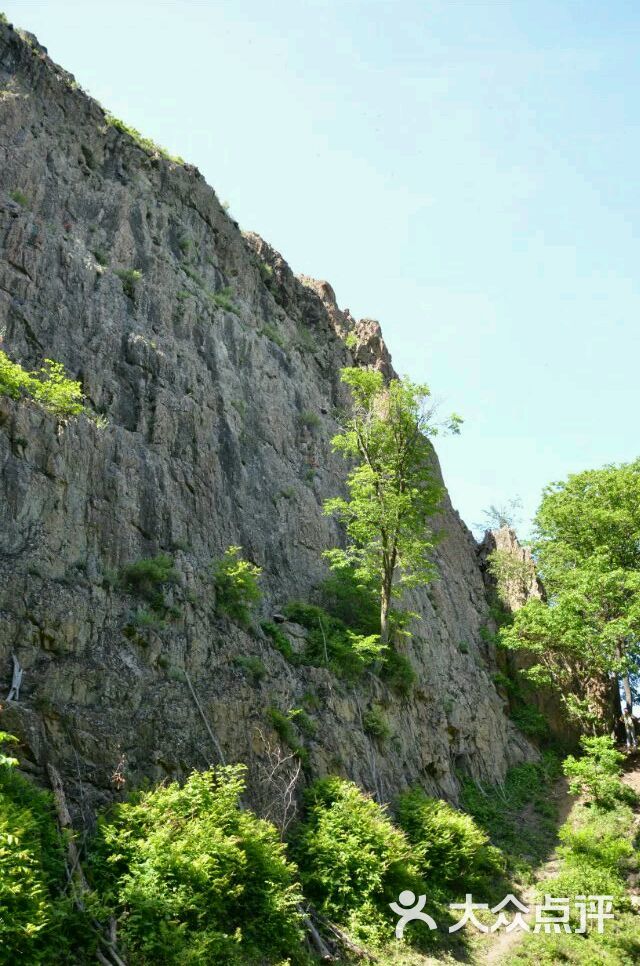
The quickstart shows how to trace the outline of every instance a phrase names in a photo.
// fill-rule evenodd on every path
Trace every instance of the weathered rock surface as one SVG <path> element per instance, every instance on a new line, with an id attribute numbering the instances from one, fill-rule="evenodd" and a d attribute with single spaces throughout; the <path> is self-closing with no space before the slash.
<path id="1" fill-rule="evenodd" d="M 0 24 L 0 337 L 8 356 L 32 369 L 51 357 L 82 381 L 90 408 L 109 420 L 102 428 L 84 416 L 62 425 L 32 404 L 0 397 L 0 685 L 8 694 L 14 652 L 25 669 L 20 700 L 6 703 L 1 726 L 22 736 L 25 764 L 41 777 L 46 759 L 59 766 L 75 806 L 86 813 L 114 794 L 113 774 L 122 763 L 128 783 L 160 780 L 219 759 L 247 761 L 255 775 L 269 708 L 311 707 L 317 734 L 306 739 L 312 772 L 340 771 L 385 797 L 414 782 L 455 799 L 458 769 L 488 780 L 501 778 L 508 764 L 535 754 L 508 719 L 491 679 L 494 661 L 479 633 L 487 618 L 485 590 L 473 539 L 446 498 L 440 520 L 447 535 L 438 549 L 439 581 L 413 601 L 422 618 L 406 650 L 419 678 L 411 698 L 400 698 L 371 676 L 355 689 L 324 669 L 291 667 L 267 638 L 216 618 L 208 564 L 233 543 L 264 569 L 263 616 L 269 617 L 292 599 L 309 600 L 324 571 L 320 552 L 340 538 L 336 524 L 322 515 L 322 501 L 342 488 L 344 465 L 330 450 L 336 409 L 345 402 L 338 371 L 355 360 L 392 370 L 377 322 L 358 322 L 339 309 L 329 284 L 294 276 L 281 256 L 256 235 L 243 235 L 195 168 L 172 162 L 119 131 L 37 43 Z M 172 555 L 181 579 L 169 595 L 177 611 L 163 627 L 138 626 L 132 616 L 141 603 L 120 590 L 112 575 L 124 564 L 162 551 Z M 360 722 L 372 700 L 385 705 L 395 737 L 380 746 L 365 734 Z M 239 655 L 260 657 L 267 674 L 257 682 L 236 662 Z M 140 271 L 139 280 L 118 273 Z"/>

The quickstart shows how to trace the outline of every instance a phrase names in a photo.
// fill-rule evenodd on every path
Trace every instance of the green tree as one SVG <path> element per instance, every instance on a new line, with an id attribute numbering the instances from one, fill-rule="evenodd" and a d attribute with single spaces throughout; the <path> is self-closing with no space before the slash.
<path id="1" fill-rule="evenodd" d="M 529 652 L 535 659 L 528 676 L 541 683 L 554 684 L 560 689 L 568 709 L 575 717 L 598 728 L 610 725 L 617 703 L 615 679 L 622 679 L 629 705 L 633 701 L 629 676 L 637 667 L 638 641 L 640 637 L 640 461 L 583 472 L 546 488 L 535 521 L 534 554 L 549 600 L 530 600 L 514 616 L 512 624 L 501 631 L 502 644 Z"/>
<path id="2" fill-rule="evenodd" d="M 373 582 L 380 592 L 380 627 L 383 644 L 390 640 L 390 618 L 392 599 L 408 587 L 426 584 L 433 579 L 436 570 L 429 556 L 437 538 L 430 523 L 440 504 L 443 488 L 437 474 L 430 438 L 437 435 L 440 427 L 434 422 L 434 410 L 427 405 L 430 394 L 428 387 L 403 379 L 385 380 L 382 373 L 376 370 L 351 367 L 342 370 L 341 379 L 351 390 L 353 406 L 343 423 L 342 431 L 332 439 L 333 448 L 354 464 L 347 478 L 349 498 L 336 497 L 325 502 L 324 513 L 335 514 L 346 526 L 348 541 L 347 550 L 333 549 L 325 553 L 333 570 L 353 566 L 356 578 L 367 584 Z M 460 418 L 452 415 L 448 425 L 450 431 L 459 432 Z"/>

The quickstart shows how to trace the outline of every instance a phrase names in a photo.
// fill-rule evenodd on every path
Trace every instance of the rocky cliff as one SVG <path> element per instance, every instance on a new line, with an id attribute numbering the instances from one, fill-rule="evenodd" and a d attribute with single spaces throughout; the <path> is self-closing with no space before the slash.
<path id="1" fill-rule="evenodd" d="M 386 798 L 412 782 L 455 799 L 458 771 L 495 781 L 511 763 L 535 753 L 510 722 L 492 682 L 494 659 L 479 634 L 488 617 L 485 593 L 474 540 L 446 498 L 440 520 L 446 535 L 436 552 L 440 579 L 412 602 L 422 617 L 405 649 L 418 677 L 411 695 L 403 698 L 371 675 L 356 688 L 321 668 L 293 667 L 259 630 L 249 633 L 216 616 L 208 564 L 233 543 L 263 569 L 263 617 L 268 618 L 290 600 L 309 600 L 325 572 L 320 553 L 341 538 L 336 524 L 322 515 L 322 501 L 342 489 L 345 466 L 330 452 L 336 409 L 345 403 L 338 372 L 355 361 L 392 370 L 378 324 L 340 312 L 330 285 L 294 275 L 279 254 L 258 237 L 242 233 L 199 173 L 115 125 L 33 38 L 0 23 L 0 337 L 8 357 L 33 370 L 52 357 L 82 382 L 93 418 L 58 421 L 32 403 L 0 397 L 0 684 L 8 694 L 14 653 L 25 671 L 18 700 L 6 701 L 1 725 L 21 736 L 25 766 L 41 777 L 47 760 L 58 765 L 75 806 L 86 812 L 113 796 L 122 773 L 130 786 L 145 778 L 155 782 L 218 759 L 246 761 L 256 777 L 269 733 L 268 708 L 310 707 L 316 734 L 305 738 L 311 772 L 339 771 Z M 171 619 L 152 627 L 131 619 L 137 603 L 113 577 L 123 565 L 161 552 L 172 555 L 180 580 L 170 593 Z M 394 736 L 384 743 L 363 731 L 362 716 L 374 701 L 385 707 Z M 256 681 L 237 657 L 260 657 L 267 673 Z"/>

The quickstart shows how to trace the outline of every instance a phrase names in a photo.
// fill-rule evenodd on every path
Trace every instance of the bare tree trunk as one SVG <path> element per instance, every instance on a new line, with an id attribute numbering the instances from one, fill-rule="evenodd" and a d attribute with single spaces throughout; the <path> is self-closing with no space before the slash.
<path id="1" fill-rule="evenodd" d="M 622 677 L 622 681 L 625 698 L 626 703 L 630 711 L 633 705 L 633 696 L 629 676 L 626 672 Z"/>
<path id="2" fill-rule="evenodd" d="M 380 621 L 381 629 L 380 636 L 383 644 L 388 644 L 390 637 L 389 617 L 391 604 L 391 586 L 392 576 L 385 574 L 383 578 L 381 590 L 381 600 Z"/>

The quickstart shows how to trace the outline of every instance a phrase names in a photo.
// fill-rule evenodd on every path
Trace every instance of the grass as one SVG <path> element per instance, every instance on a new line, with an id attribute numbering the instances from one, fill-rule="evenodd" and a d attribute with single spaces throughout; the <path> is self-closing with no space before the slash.
<path id="1" fill-rule="evenodd" d="M 558 963 L 591 964 L 602 966 L 620 966 L 640 962 L 640 932 L 637 913 L 632 912 L 627 892 L 627 874 L 638 869 L 637 842 L 637 831 L 633 810 L 623 802 L 606 810 L 589 802 L 576 804 L 559 833 L 561 844 L 558 850 L 560 864 L 556 876 L 542 881 L 537 902 L 543 901 L 545 894 L 570 898 L 572 933 L 527 935 L 510 956 L 509 966 L 554 966 Z M 612 895 L 614 919 L 604 922 L 601 934 L 593 928 L 584 934 L 575 933 L 580 921 L 575 902 L 576 896 Z"/>
<path id="2" fill-rule="evenodd" d="M 215 292 L 209 292 L 208 294 L 209 298 L 217 307 L 236 315 L 240 315 L 238 308 L 233 301 L 231 288 L 227 286 Z"/>
<path id="3" fill-rule="evenodd" d="M 261 659 L 254 655 L 249 656 L 239 655 L 234 659 L 234 663 L 237 667 L 246 672 L 247 676 L 251 678 L 255 685 L 266 676 L 267 671 L 265 666 Z"/>
<path id="4" fill-rule="evenodd" d="M 305 765 L 308 761 L 308 752 L 299 739 L 298 734 L 298 730 L 295 723 L 301 712 L 297 709 L 293 709 L 286 713 L 274 706 L 270 706 L 267 711 L 267 716 L 271 725 L 283 744 L 287 746 L 301 761 Z"/>
<path id="5" fill-rule="evenodd" d="M 538 763 L 523 763 L 509 770 L 503 784 L 485 787 L 469 779 L 463 782 L 461 801 L 462 806 L 487 833 L 492 843 L 504 852 L 507 862 L 507 872 L 521 883 L 531 883 L 535 869 L 548 855 L 555 844 L 557 809 L 549 797 L 551 788 L 560 775 L 560 762 L 552 752 L 546 752 Z M 522 813 L 526 806 L 532 808 L 536 821 L 523 824 Z"/>
<path id="6" fill-rule="evenodd" d="M 318 414 L 310 410 L 303 410 L 299 415 L 299 422 L 303 427 L 312 431 L 318 428 L 321 424 L 321 420 Z"/>
<path id="7" fill-rule="evenodd" d="M 167 149 L 157 144 L 151 139 L 144 136 L 137 129 L 118 118 L 109 112 L 106 112 L 106 118 L 107 124 L 112 127 L 131 138 L 141 149 L 150 155 L 159 155 L 176 164 L 184 165 L 184 161 L 181 157 L 172 155 Z"/>
<path id="8" fill-rule="evenodd" d="M 262 335 L 272 342 L 284 351 L 285 351 L 285 342 L 282 336 L 275 327 L 267 323 L 259 330 L 259 334 Z"/>
<path id="9" fill-rule="evenodd" d="M 11 199 L 25 209 L 29 204 L 29 200 L 25 194 L 19 189 L 14 189 L 10 194 Z"/>

